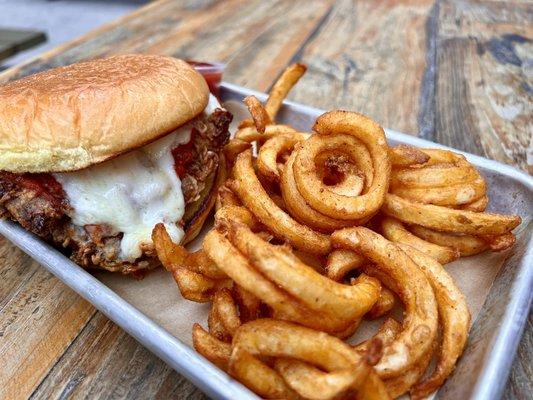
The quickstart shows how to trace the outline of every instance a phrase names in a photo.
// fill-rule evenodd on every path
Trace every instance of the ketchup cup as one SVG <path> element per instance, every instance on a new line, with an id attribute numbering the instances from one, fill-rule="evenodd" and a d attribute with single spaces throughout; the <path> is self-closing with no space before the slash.
<path id="1" fill-rule="evenodd" d="M 222 79 L 222 75 L 226 65 L 222 63 L 214 63 L 200 62 L 191 60 L 187 60 L 187 63 L 194 67 L 197 71 L 203 75 L 209 87 L 210 92 L 218 98 L 220 93 L 219 94 L 220 83 Z"/>

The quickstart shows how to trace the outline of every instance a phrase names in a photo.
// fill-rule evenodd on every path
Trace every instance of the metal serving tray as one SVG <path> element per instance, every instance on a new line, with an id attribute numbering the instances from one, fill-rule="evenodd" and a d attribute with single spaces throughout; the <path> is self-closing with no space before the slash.
<path id="1" fill-rule="evenodd" d="M 492 210 L 522 215 L 523 222 L 518 230 L 517 241 L 511 255 L 504 263 L 497 275 L 484 304 L 472 327 L 468 346 L 453 375 L 440 390 L 438 396 L 443 399 L 496 399 L 501 397 L 531 304 L 533 276 L 533 245 L 531 236 L 533 208 L 533 178 L 509 166 L 474 155 L 463 153 L 480 171 L 488 179 Z M 209 396 L 216 399 L 257 399 L 258 397 L 206 360 L 185 343 L 178 339 L 95 277 L 72 262 L 62 254 L 12 222 L 0 220 L 0 233 L 10 240 L 93 305 L 177 371 L 190 380 Z M 321 110 L 290 102 L 286 102 L 278 117 L 279 122 L 286 123 L 303 130 L 309 130 Z M 220 90 L 223 102 L 232 100 L 241 101 L 245 96 L 253 94 L 263 101 L 266 95 L 224 82 Z M 446 147 L 391 130 L 385 130 L 391 143 L 403 143 L 426 147 Z"/>

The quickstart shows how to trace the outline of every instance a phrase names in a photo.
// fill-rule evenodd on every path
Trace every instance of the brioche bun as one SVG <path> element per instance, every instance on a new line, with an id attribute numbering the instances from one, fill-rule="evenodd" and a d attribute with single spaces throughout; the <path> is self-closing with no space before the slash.
<path id="1" fill-rule="evenodd" d="M 204 78 L 184 61 L 175 58 L 153 55 L 122 55 L 104 59 L 98 59 L 53 69 L 12 82 L 0 87 L 0 170 L 18 173 L 63 172 L 82 169 L 141 146 L 161 137 L 200 114 L 208 104 L 209 90 Z"/>

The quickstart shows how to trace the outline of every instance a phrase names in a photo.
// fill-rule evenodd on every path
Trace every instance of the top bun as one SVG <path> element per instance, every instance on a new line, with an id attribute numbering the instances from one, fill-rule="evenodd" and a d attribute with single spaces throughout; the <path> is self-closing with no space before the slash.
<path id="1" fill-rule="evenodd" d="M 192 119 L 203 111 L 207 105 L 209 96 L 208 86 L 202 76 L 184 61 L 169 57 L 150 55 L 124 55 L 74 64 L 40 73 L 0 86 L 0 170 L 15 172 L 58 172 L 82 169 L 146 144 L 168 133 Z"/>

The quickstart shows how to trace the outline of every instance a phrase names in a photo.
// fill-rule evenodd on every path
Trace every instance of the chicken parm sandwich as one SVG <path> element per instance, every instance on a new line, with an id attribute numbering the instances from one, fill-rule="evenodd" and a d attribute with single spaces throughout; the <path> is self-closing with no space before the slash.
<path id="1" fill-rule="evenodd" d="M 129 273 L 159 265 L 151 237 L 153 227 L 161 221 L 175 243 L 187 243 L 197 235 L 214 202 L 220 151 L 229 138 L 228 128 L 232 117 L 210 93 L 204 78 L 184 61 L 168 57 L 147 55 L 125 55 L 74 64 L 26 77 L 0 87 L 0 215 L 16 222 L 66 252 L 73 261 L 86 268 L 98 268 Z"/>

